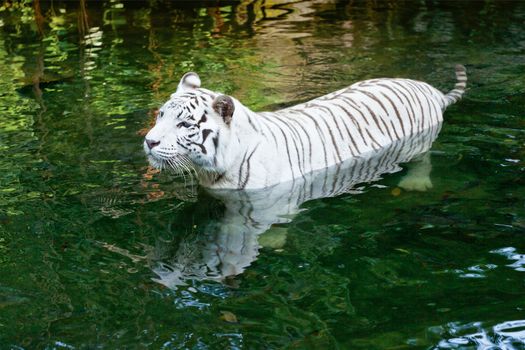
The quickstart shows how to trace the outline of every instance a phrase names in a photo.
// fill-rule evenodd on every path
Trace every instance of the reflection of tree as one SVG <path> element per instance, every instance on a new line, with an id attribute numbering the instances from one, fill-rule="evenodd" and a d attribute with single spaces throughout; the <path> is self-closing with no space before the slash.
<path id="1" fill-rule="evenodd" d="M 84 37 L 88 31 L 89 27 L 88 13 L 86 4 L 86 0 L 79 0 L 79 6 L 77 18 L 77 26 L 80 38 L 82 38 L 79 40 L 83 40 Z"/>
<path id="2" fill-rule="evenodd" d="M 40 0 L 34 0 L 33 4 L 35 17 L 35 23 L 37 27 L 39 33 L 41 37 L 44 35 L 44 31 L 43 27 L 45 19 L 41 12 Z"/>

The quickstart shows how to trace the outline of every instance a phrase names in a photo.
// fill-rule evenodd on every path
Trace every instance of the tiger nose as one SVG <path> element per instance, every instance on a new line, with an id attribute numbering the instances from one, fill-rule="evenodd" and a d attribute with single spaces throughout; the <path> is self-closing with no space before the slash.
<path id="1" fill-rule="evenodd" d="M 152 139 L 146 139 L 146 144 L 148 145 L 149 149 L 151 149 L 160 144 L 160 141 L 150 140 Z"/>

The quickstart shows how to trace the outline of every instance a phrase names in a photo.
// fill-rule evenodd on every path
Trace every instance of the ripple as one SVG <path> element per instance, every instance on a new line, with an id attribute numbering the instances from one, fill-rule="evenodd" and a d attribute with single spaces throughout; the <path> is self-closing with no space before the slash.
<path id="1" fill-rule="evenodd" d="M 488 329 L 484 328 L 481 322 L 475 322 L 464 324 L 454 323 L 450 323 L 443 327 L 437 327 L 431 330 L 431 332 L 439 332 L 441 336 L 451 336 L 442 340 L 432 349 L 436 350 L 441 349 L 465 349 L 488 350 L 494 350 L 498 349 L 505 350 L 525 349 L 525 320 L 516 320 L 514 321 L 507 321 L 498 324 Z"/>
<path id="2" fill-rule="evenodd" d="M 521 254 L 517 253 L 515 247 L 507 247 L 489 251 L 492 253 L 501 255 L 505 257 L 510 260 L 514 262 L 505 266 L 510 267 L 516 271 L 525 272 L 525 254 Z"/>
<path id="3" fill-rule="evenodd" d="M 521 272 L 525 272 L 525 254 L 521 254 L 513 247 L 504 247 L 497 249 L 491 250 L 490 253 L 499 255 L 503 256 L 513 263 L 503 265 L 511 268 L 516 271 Z M 488 271 L 498 268 L 498 265 L 488 263 L 490 264 L 481 264 L 470 266 L 466 268 L 460 269 L 447 270 L 446 272 L 450 272 L 456 274 L 461 278 L 485 278 Z"/>
<path id="4" fill-rule="evenodd" d="M 456 269 L 451 272 L 453 272 L 459 275 L 459 277 L 464 278 L 485 278 L 486 276 L 486 272 L 497 268 L 498 266 L 494 264 L 477 264 L 479 265 L 475 265 L 465 268 L 467 269 Z"/>

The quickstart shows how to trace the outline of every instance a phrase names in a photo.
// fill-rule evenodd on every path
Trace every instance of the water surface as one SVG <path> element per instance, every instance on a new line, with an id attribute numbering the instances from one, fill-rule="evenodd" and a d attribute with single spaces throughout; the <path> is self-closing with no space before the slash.
<path id="1" fill-rule="evenodd" d="M 525 193 L 524 187 L 525 123 L 525 4 L 521 2 L 487 1 L 295 2 L 277 1 L 207 2 L 61 2 L 3 3 L 0 14 L 0 348 L 158 348 L 222 349 L 226 348 L 399 349 L 525 349 Z M 152 112 L 175 90 L 181 75 L 190 69 L 199 73 L 206 88 L 231 94 L 255 110 L 274 109 L 313 98 L 369 77 L 398 76 L 424 80 L 445 91 L 453 87 L 455 62 L 467 65 L 470 88 L 464 100 L 447 110 L 442 128 L 428 153 L 376 178 L 353 167 L 314 196 L 295 190 L 280 211 L 255 196 L 222 196 L 204 191 L 189 181 L 149 169 L 142 151 L 142 136 L 152 122 Z M 407 190 L 403 181 L 423 164 L 430 176 L 424 191 Z"/>

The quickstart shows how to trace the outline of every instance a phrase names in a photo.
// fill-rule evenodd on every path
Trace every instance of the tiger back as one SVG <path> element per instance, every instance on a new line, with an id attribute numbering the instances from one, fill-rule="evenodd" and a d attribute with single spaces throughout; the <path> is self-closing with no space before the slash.
<path id="1" fill-rule="evenodd" d="M 446 108 L 459 100 L 465 91 L 467 78 L 465 68 L 459 64 L 456 68 L 457 82 L 453 90 L 445 94 L 426 83 L 414 80 L 386 78 L 367 80 L 299 105 L 272 112 L 254 112 L 232 97 L 220 94 L 200 87 L 200 78 L 194 73 L 188 73 L 182 77 L 177 90 L 159 111 L 160 118 L 145 138 L 144 149 L 152 165 L 159 168 L 170 168 L 176 171 L 194 171 L 202 185 L 209 188 L 248 189 L 262 188 L 299 178 L 303 178 L 311 172 L 338 164 L 352 158 L 358 158 L 441 123 Z"/>

